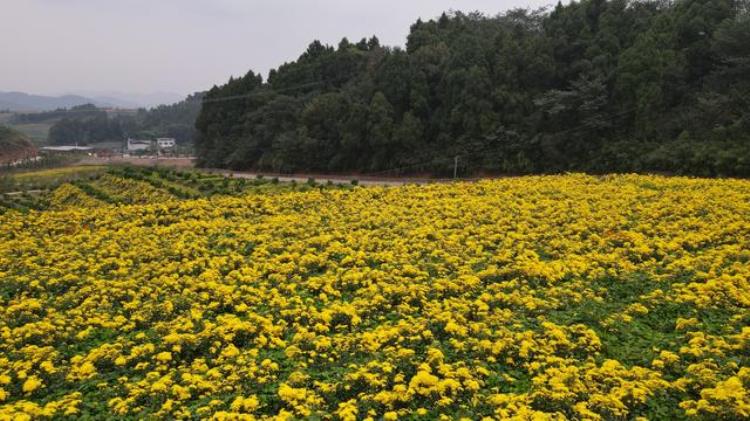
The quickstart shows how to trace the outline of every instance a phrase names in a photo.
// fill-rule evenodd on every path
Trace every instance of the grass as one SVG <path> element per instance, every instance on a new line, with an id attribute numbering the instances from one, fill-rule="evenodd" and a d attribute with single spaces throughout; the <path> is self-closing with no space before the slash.
<path id="1" fill-rule="evenodd" d="M 36 146 L 45 146 L 48 142 L 49 131 L 53 123 L 49 122 L 45 122 L 43 123 L 15 124 L 10 124 L 9 126 L 18 131 L 27 135 Z"/>
<path id="2" fill-rule="evenodd" d="M 19 113 L 9 112 L 0 112 L 0 125 L 5 125 L 14 129 L 28 136 L 36 146 L 44 146 L 48 144 L 48 139 L 49 131 L 53 124 L 60 119 L 51 119 L 43 122 L 33 123 L 17 123 L 13 122 L 13 117 Z"/>
<path id="3" fill-rule="evenodd" d="M 44 185 L 73 180 L 80 178 L 102 173 L 107 170 L 107 166 L 87 165 L 72 166 L 40 170 L 28 172 L 18 173 L 11 175 L 12 180 L 19 184 L 29 184 Z"/>
<path id="4" fill-rule="evenodd" d="M 7 155 L 13 159 L 14 155 L 24 152 L 33 146 L 28 138 L 25 134 L 7 126 L 0 126 L 0 157 Z"/>

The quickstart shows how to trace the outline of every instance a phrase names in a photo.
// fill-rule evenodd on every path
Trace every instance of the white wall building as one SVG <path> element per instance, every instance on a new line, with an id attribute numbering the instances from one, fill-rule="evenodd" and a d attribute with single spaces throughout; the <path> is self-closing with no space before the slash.
<path id="1" fill-rule="evenodd" d="M 149 140 L 141 140 L 128 138 L 127 143 L 127 152 L 143 151 L 150 150 L 153 146 L 153 141 Z"/>
<path id="2" fill-rule="evenodd" d="M 176 142 L 174 138 L 158 138 L 157 141 L 157 145 L 159 149 L 164 149 L 173 148 L 176 144 Z"/>
<path id="3" fill-rule="evenodd" d="M 53 152 L 89 152 L 94 149 L 91 147 L 83 146 L 79 146 L 46 146 L 41 148 L 42 151 Z"/>

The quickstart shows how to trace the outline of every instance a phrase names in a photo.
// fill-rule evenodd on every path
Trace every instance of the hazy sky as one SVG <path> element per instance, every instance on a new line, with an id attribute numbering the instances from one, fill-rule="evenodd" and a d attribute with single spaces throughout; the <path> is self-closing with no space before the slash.
<path id="1" fill-rule="evenodd" d="M 0 91 L 16 90 L 39 94 L 55 94 L 86 91 L 162 92 L 189 93 L 226 81 L 230 75 L 241 75 L 252 69 L 266 76 L 269 69 L 297 57 L 314 38 L 335 46 L 344 35 L 353 41 L 375 34 L 386 45 L 403 45 L 410 25 L 419 17 L 426 19 L 435 17 L 445 10 L 480 11 L 491 14 L 515 7 L 538 7 L 553 3 L 549 0 L 372 0 L 115 0 L 0 0 L 0 55 Z"/>

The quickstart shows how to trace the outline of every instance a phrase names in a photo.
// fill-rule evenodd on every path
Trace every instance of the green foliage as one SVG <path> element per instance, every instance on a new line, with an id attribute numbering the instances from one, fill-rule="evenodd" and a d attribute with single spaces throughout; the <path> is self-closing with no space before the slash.
<path id="1" fill-rule="evenodd" d="M 97 203 L 124 205 L 136 203 L 157 203 L 164 200 L 165 195 L 179 201 L 220 195 L 235 196 L 251 193 L 268 194 L 292 191 L 307 191 L 314 187 L 321 190 L 341 189 L 341 185 L 318 183 L 312 177 L 305 183 L 290 182 L 281 183 L 278 178 L 267 179 L 261 176 L 252 180 L 230 177 L 199 171 L 185 171 L 161 167 L 135 167 L 131 166 L 87 167 L 82 166 L 47 170 L 8 176 L 0 174 L 0 214 L 10 211 L 28 212 L 32 210 L 42 211 L 50 208 L 54 192 L 59 187 L 71 183 L 85 196 L 97 200 Z M 130 180 L 138 182 L 133 184 L 123 184 L 117 181 Z M 57 210 L 60 206 L 51 206 Z M 76 206 L 69 203 L 65 206 Z M 140 183 L 143 187 L 136 188 Z"/>
<path id="2" fill-rule="evenodd" d="M 69 110 L 57 110 L 49 112 L 16 116 L 16 120 L 34 122 L 46 119 L 58 118 L 49 130 L 49 143 L 60 145 L 85 144 L 110 141 L 123 141 L 126 137 L 147 138 L 168 137 L 175 138 L 178 143 L 184 144 L 191 143 L 195 134 L 195 122 L 201 106 L 202 93 L 196 93 L 177 103 L 170 105 L 162 105 L 148 110 L 140 109 L 135 112 L 119 112 L 109 113 L 90 104 L 74 107 Z"/>
<path id="3" fill-rule="evenodd" d="M 71 145 L 75 144 L 86 145 L 86 144 L 107 141 L 118 141 L 122 139 L 123 135 L 123 130 L 122 126 L 118 120 L 110 119 L 105 111 L 98 109 L 95 105 L 88 104 L 70 108 L 64 117 L 51 126 L 48 137 L 49 143 L 57 145 Z"/>
<path id="4" fill-rule="evenodd" d="M 630 2 L 623 0 L 582 0 L 544 12 L 513 10 L 493 17 L 455 12 L 412 25 L 405 49 L 383 47 L 376 38 L 353 43 L 344 38 L 336 48 L 315 42 L 296 60 L 271 71 L 267 82 L 253 72 L 208 91 L 197 123 L 196 150 L 201 166 L 288 172 L 427 172 L 452 175 L 454 156 L 460 156 L 460 174 L 489 172 L 520 173 L 575 171 L 651 171 L 720 176 L 750 176 L 750 25 L 746 0 L 694 0 Z"/>
<path id="5" fill-rule="evenodd" d="M 23 134 L 11 128 L 0 125 L 0 165 L 8 164 L 35 155 L 35 150 L 29 138 Z"/>

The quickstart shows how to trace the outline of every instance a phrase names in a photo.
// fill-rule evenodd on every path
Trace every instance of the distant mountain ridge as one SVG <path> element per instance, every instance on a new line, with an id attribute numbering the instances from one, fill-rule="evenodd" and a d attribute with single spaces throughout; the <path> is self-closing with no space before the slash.
<path id="1" fill-rule="evenodd" d="M 60 108 L 70 108 L 76 106 L 90 103 L 100 107 L 110 107 L 116 105 L 109 103 L 103 103 L 94 99 L 76 95 L 51 96 L 37 95 L 33 95 L 21 92 L 0 92 L 0 110 L 8 110 L 17 112 L 30 111 L 48 111 Z"/>
<path id="2" fill-rule="evenodd" d="M 167 105 L 176 103 L 184 99 L 185 95 L 172 92 L 155 92 L 143 93 L 133 92 L 111 91 L 81 90 L 74 90 L 67 93 L 91 98 L 102 103 L 110 103 L 121 107 L 132 108 L 152 108 L 161 105 Z"/>
<path id="3" fill-rule="evenodd" d="M 183 96 L 171 93 L 134 94 L 115 92 L 99 92 L 84 93 L 84 95 L 72 94 L 57 96 L 37 95 L 14 91 L 8 92 L 0 91 L 0 110 L 8 110 L 14 112 L 27 112 L 50 111 L 62 108 L 67 108 L 87 104 L 92 104 L 101 108 L 125 108 L 129 109 L 140 108 L 149 108 L 164 104 L 170 104 L 178 102 Z"/>

